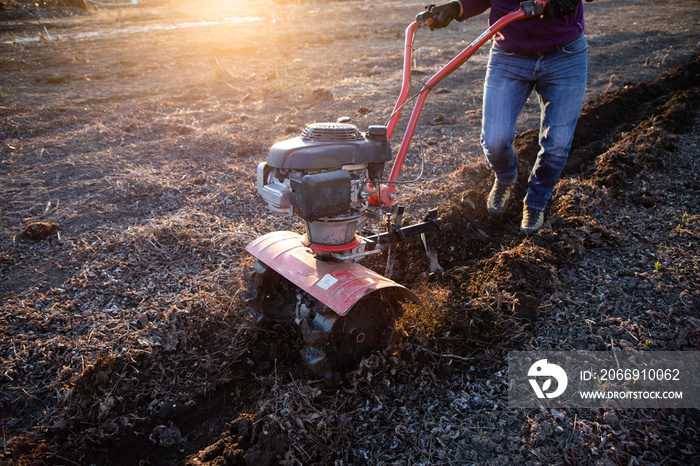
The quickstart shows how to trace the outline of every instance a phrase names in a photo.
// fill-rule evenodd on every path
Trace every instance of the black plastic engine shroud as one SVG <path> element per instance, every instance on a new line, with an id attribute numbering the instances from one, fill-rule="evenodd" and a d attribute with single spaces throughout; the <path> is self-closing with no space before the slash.
<path id="1" fill-rule="evenodd" d="M 370 126 L 367 133 L 361 133 L 355 125 L 332 123 L 318 123 L 308 126 L 303 135 L 298 137 L 285 140 L 275 144 L 269 150 L 267 164 L 271 167 L 284 169 L 307 170 L 336 169 L 345 165 L 362 164 L 378 164 L 392 160 L 391 148 L 387 137 L 386 126 Z"/>

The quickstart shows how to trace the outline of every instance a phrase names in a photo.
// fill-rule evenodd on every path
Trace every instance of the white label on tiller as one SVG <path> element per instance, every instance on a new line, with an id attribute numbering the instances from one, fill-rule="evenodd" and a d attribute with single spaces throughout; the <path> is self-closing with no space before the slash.
<path id="1" fill-rule="evenodd" d="M 326 291 L 338 281 L 339 280 L 329 274 L 326 274 L 324 277 L 319 280 L 316 284 L 317 286 L 325 291 Z"/>

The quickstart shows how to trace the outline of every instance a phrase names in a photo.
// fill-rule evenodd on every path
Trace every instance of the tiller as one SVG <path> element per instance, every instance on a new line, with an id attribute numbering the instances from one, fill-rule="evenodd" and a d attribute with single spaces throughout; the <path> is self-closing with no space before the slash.
<path id="1" fill-rule="evenodd" d="M 511 22 L 543 13 L 545 2 L 531 0 L 521 4 L 519 9 L 501 18 L 426 82 L 416 97 L 415 105 L 396 156 L 393 158 L 389 142 L 410 92 L 412 45 L 416 29 L 432 24 L 432 4 L 406 28 L 403 79 L 400 94 L 386 126 L 370 126 L 365 133 L 343 118 L 336 122 L 309 124 L 300 136 L 273 144 L 266 160 L 257 166 L 257 189 L 272 212 L 298 216 L 304 221 L 305 235 L 283 230 L 269 233 L 251 242 L 245 249 L 259 260 L 246 270 L 246 289 L 243 295 L 257 319 L 275 322 L 297 322 L 303 339 L 302 356 L 312 373 L 329 381 L 353 367 L 369 352 L 389 346 L 395 331 L 395 320 L 403 312 L 402 301 L 420 302 L 414 293 L 390 279 L 398 241 L 421 234 L 428 255 L 431 271 L 439 270 L 436 251 L 430 240 L 441 224 L 436 210 L 430 211 L 421 223 L 402 227 L 403 207 L 395 205 L 400 173 L 423 106 L 429 92 L 445 77 L 454 71 L 495 34 Z M 360 265 L 359 260 L 388 250 L 386 270 L 382 275 Z M 388 179 L 383 177 L 385 165 L 394 159 Z M 366 234 L 373 224 L 377 231 Z"/>

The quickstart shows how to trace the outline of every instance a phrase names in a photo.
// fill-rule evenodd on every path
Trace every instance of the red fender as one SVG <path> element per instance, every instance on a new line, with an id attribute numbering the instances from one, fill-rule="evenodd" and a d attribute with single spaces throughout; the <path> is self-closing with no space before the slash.
<path id="1" fill-rule="evenodd" d="M 295 285 L 321 302 L 340 315 L 344 315 L 363 297 L 373 292 L 381 290 L 390 290 L 420 305 L 420 300 L 413 292 L 395 282 L 356 263 L 327 262 L 315 258 L 311 250 L 302 244 L 303 235 L 288 231 L 276 231 L 257 238 L 246 246 L 247 251 Z"/>

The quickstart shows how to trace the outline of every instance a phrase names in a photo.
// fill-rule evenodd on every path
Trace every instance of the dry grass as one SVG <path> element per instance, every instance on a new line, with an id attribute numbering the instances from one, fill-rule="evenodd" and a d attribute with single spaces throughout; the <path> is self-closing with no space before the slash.
<path id="1" fill-rule="evenodd" d="M 298 222 L 271 216 L 256 196 L 254 168 L 270 145 L 313 121 L 331 121 L 348 113 L 361 128 L 384 121 L 398 87 L 400 34 L 416 5 L 340 2 L 304 10 L 305 20 L 216 28 L 197 37 L 189 32 L 8 46 L 3 66 L 0 177 L 3 184 L 0 231 L 0 407 L 5 445 L 2 460 L 12 463 L 105 463 L 124 455 L 124 462 L 219 463 L 426 463 L 687 463 L 697 456 L 697 417 L 686 411 L 513 410 L 507 407 L 506 354 L 510 349 L 698 350 L 699 335 L 697 183 L 697 124 L 689 135 L 665 123 L 697 120 L 694 93 L 665 98 L 666 81 L 628 87 L 588 111 L 581 120 L 594 146 L 559 186 L 542 233 L 529 239 L 517 236 L 518 207 L 499 220 L 490 219 L 483 208 L 490 172 L 478 155 L 479 92 L 486 55 L 480 55 L 433 96 L 420 127 L 427 181 L 402 190 L 411 221 L 438 205 L 445 219 L 438 246 L 445 273 L 429 275 L 419 242 L 400 244 L 395 279 L 419 293 L 427 307 L 407 309 L 400 323 L 401 344 L 367 358 L 334 390 L 315 380 L 299 364 L 296 328 L 281 325 L 265 328 L 253 325 L 238 297 L 245 243 L 267 231 L 299 228 Z M 670 60 L 683 61 L 698 41 L 691 26 L 695 4 L 674 1 L 662 10 L 675 20 L 661 21 L 623 2 L 609 5 L 590 22 L 592 95 L 608 84 L 611 71 L 656 77 L 661 70 L 643 64 L 650 48 L 663 46 Z M 473 21 L 441 32 L 448 39 L 436 46 L 434 36 L 424 36 L 420 69 L 432 69 L 486 22 Z M 36 242 L 12 238 L 37 219 L 60 225 L 61 237 Z M 533 154 L 530 132 L 517 140 L 522 156 L 520 196 Z M 419 172 L 420 150 L 409 154 L 407 178 Z M 642 48 L 635 32 L 651 25 Z M 672 23 L 675 34 L 651 34 Z M 634 106 L 635 120 L 620 101 Z M 527 107 L 526 122 L 537 118 Z M 607 184 L 607 174 L 623 175 Z"/>

